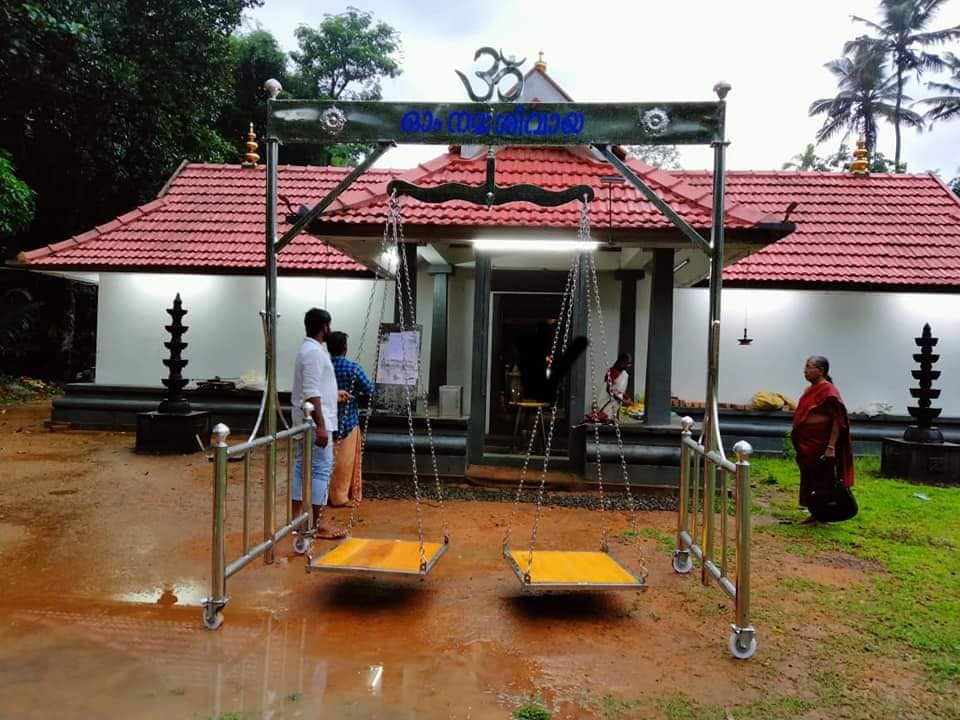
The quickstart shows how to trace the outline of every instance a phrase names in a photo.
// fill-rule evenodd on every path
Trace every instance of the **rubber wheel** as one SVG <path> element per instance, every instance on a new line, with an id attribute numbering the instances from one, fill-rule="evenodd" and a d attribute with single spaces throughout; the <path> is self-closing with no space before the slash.
<path id="1" fill-rule="evenodd" d="M 676 552 L 673 557 L 672 565 L 675 572 L 679 574 L 689 574 L 693 568 L 693 560 L 689 553 L 686 554 L 685 561 L 680 560 L 682 556 L 680 552 Z"/>
<path id="2" fill-rule="evenodd" d="M 729 637 L 729 649 L 731 654 L 738 659 L 750 659 L 755 653 L 758 646 L 756 636 L 752 637 L 747 648 L 741 648 L 739 641 L 740 636 L 736 632 L 732 632 Z"/>
<path id="3" fill-rule="evenodd" d="M 310 547 L 310 543 L 309 538 L 305 537 L 295 537 L 293 545 L 294 549 L 297 554 L 302 555 L 308 551 Z"/>
<path id="4" fill-rule="evenodd" d="M 222 625 L 224 620 L 222 610 L 218 610 L 211 616 L 208 610 L 205 608 L 203 612 L 203 623 L 206 628 L 210 630 L 217 630 Z"/>

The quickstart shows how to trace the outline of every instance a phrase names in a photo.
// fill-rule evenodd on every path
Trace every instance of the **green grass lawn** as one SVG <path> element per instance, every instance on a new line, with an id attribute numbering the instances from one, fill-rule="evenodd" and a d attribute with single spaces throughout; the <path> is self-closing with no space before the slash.
<path id="1" fill-rule="evenodd" d="M 857 458 L 855 493 L 861 513 L 849 522 L 814 527 L 786 523 L 757 527 L 757 534 L 773 533 L 794 541 L 787 546 L 798 553 L 813 550 L 842 551 L 878 565 L 878 572 L 871 573 L 867 586 L 840 599 L 841 609 L 860 631 L 873 639 L 882 652 L 901 656 L 906 651 L 920 658 L 933 685 L 956 689 L 960 684 L 960 523 L 960 488 L 942 488 L 879 477 L 879 457 Z M 782 459 L 755 458 L 752 469 L 757 501 L 769 501 L 774 517 L 786 520 L 801 520 L 806 514 L 795 504 L 800 479 L 794 462 Z"/>
<path id="2" fill-rule="evenodd" d="M 779 582 L 778 591 L 801 599 L 801 607 L 815 608 L 846 629 L 824 638 L 807 651 L 810 665 L 799 695 L 769 696 L 727 707 L 695 701 L 685 694 L 626 699 L 609 693 L 593 697 L 591 707 L 602 720 L 660 717 L 665 720 L 777 720 L 802 717 L 867 719 L 894 718 L 960 718 L 960 488 L 938 488 L 879 477 L 879 457 L 857 459 L 855 492 L 861 512 L 856 519 L 843 523 L 815 526 L 799 524 L 807 515 L 797 504 L 799 473 L 792 459 L 756 457 L 752 463 L 755 528 L 753 548 L 754 567 L 764 564 L 766 548 L 776 548 L 818 562 L 829 558 L 862 572 L 863 582 L 843 587 L 827 586 L 805 577 L 786 577 Z M 922 702 L 908 693 L 892 693 L 880 698 L 854 681 L 854 677 L 869 676 L 884 662 L 888 668 L 918 668 L 912 682 L 919 682 L 926 697 Z M 756 598 L 754 618 L 761 632 L 784 632 L 782 611 L 769 599 Z M 643 532 L 668 550 L 672 540 L 648 530 Z M 772 670 L 759 657 L 755 669 L 758 679 Z M 771 515 L 784 523 L 757 521 Z"/>

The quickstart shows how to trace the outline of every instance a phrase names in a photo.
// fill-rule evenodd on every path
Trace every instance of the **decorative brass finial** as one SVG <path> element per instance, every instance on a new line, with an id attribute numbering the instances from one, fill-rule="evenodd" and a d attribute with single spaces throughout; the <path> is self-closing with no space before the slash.
<path id="1" fill-rule="evenodd" d="M 854 160 L 851 165 L 852 174 L 863 176 L 869 175 L 869 166 L 868 153 L 864 138 L 860 137 L 856 144 L 856 148 L 853 153 Z"/>
<path id="2" fill-rule="evenodd" d="M 251 121 L 247 138 L 246 147 L 246 152 L 244 156 L 244 161 L 240 164 L 245 168 L 256 168 L 260 157 L 257 153 L 258 145 L 256 141 L 256 136 L 253 123 Z"/>
<path id="3" fill-rule="evenodd" d="M 539 51 L 538 55 L 539 55 L 538 59 L 535 63 L 534 67 L 541 72 L 545 72 L 547 67 L 545 62 L 543 58 L 543 51 Z"/>

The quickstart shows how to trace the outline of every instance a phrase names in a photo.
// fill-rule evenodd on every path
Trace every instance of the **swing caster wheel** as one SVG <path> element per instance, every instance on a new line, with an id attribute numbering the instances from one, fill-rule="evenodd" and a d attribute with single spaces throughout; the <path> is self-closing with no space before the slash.
<path id="1" fill-rule="evenodd" d="M 203 611 L 203 623 L 206 628 L 210 630 L 217 630 L 222 625 L 224 620 L 222 610 L 211 611 L 205 607 Z"/>
<path id="2" fill-rule="evenodd" d="M 678 551 L 674 553 L 672 564 L 674 571 L 679 574 L 689 574 L 693 568 L 693 561 L 688 551 L 685 553 Z"/>
<path id="3" fill-rule="evenodd" d="M 307 537 L 299 536 L 294 539 L 293 547 L 295 552 L 299 555 L 304 555 L 310 548 L 310 539 Z"/>
<path id="4" fill-rule="evenodd" d="M 758 645 L 756 636 L 751 634 L 749 642 L 746 647 L 742 647 L 741 642 L 741 634 L 735 631 L 730 633 L 728 645 L 730 652 L 735 658 L 743 660 L 751 658 L 756 652 Z"/>

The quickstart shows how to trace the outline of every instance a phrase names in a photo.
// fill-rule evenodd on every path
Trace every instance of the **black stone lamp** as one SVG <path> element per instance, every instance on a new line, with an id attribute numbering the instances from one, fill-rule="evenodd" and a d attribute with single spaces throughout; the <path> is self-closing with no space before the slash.
<path id="1" fill-rule="evenodd" d="M 941 390 L 932 388 L 933 381 L 937 380 L 941 374 L 939 370 L 933 370 L 933 366 L 939 359 L 939 355 L 932 352 L 939 339 L 932 336 L 930 325 L 925 323 L 921 336 L 914 339 L 921 352 L 913 354 L 913 358 L 919 365 L 919 370 L 912 370 L 912 376 L 918 383 L 918 387 L 910 388 L 909 393 L 917 400 L 917 405 L 908 407 L 908 412 L 914 419 L 916 424 L 908 427 L 904 434 L 904 439 L 912 442 L 933 443 L 944 443 L 942 431 L 931 424 L 940 414 L 942 409 L 932 407 L 932 401 L 940 396 Z"/>
<path id="2" fill-rule="evenodd" d="M 171 337 L 170 341 L 163 343 L 170 352 L 170 357 L 162 361 L 169 371 L 168 377 L 162 380 L 163 385 L 168 389 L 164 400 L 159 405 L 159 412 L 170 414 L 185 414 L 190 413 L 191 407 L 189 403 L 183 396 L 182 390 L 190 381 L 182 376 L 181 372 L 189 361 L 181 358 L 181 353 L 189 345 L 182 341 L 182 336 L 190 329 L 182 324 L 182 319 L 189 312 L 183 308 L 179 292 L 173 301 L 173 307 L 165 310 L 172 317 L 172 324 L 164 326 Z"/>
<path id="3" fill-rule="evenodd" d="M 163 344 L 169 351 L 169 357 L 161 360 L 168 370 L 168 377 L 161 380 L 166 389 L 165 397 L 160 403 L 157 411 L 137 413 L 136 452 L 162 454 L 182 454 L 195 452 L 203 449 L 201 438 L 209 437 L 210 418 L 206 411 L 193 411 L 183 392 L 189 381 L 181 375 L 188 362 L 181 355 L 188 344 L 183 341 L 183 336 L 189 328 L 181 323 L 187 312 L 182 306 L 180 295 L 176 294 L 172 307 L 165 310 L 173 321 L 165 327 L 171 339 Z"/>

